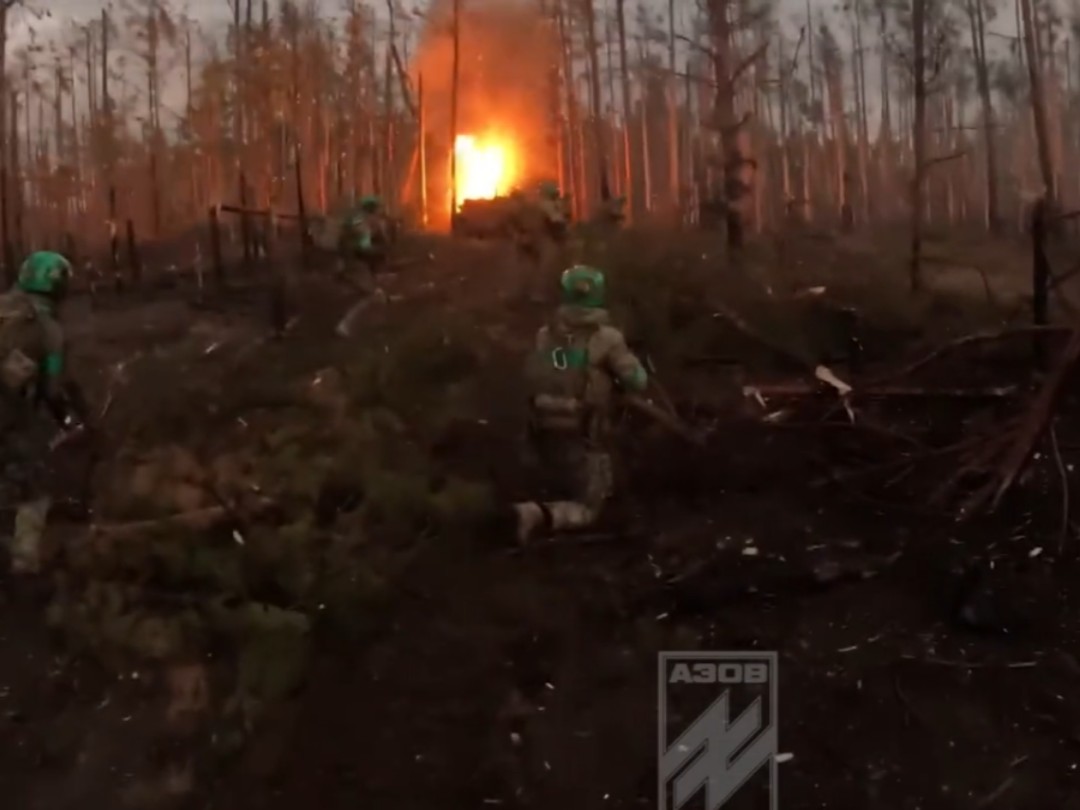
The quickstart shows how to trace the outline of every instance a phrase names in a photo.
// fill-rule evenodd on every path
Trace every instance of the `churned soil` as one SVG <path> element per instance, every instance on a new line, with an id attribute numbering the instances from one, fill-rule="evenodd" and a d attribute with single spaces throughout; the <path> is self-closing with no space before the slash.
<path id="1" fill-rule="evenodd" d="M 657 653 L 666 650 L 763 650 L 779 652 L 779 708 L 781 808 L 1064 808 L 1080 806 L 1080 610 L 1080 571 L 1073 527 L 1061 533 L 1062 503 L 1055 461 L 1043 457 L 1025 491 L 988 519 L 957 525 L 951 511 L 899 496 L 892 499 L 818 481 L 836 462 L 837 436 L 808 429 L 775 430 L 742 422 L 697 450 L 643 424 L 622 455 L 627 482 L 612 529 L 519 549 L 485 534 L 425 545 L 391 596 L 378 630 L 360 644 L 320 635 L 303 689 L 267 713 L 243 753 L 211 771 L 177 774 L 170 789 L 142 789 L 166 754 L 160 675 L 148 669 L 120 674 L 60 648 L 47 631 L 41 597 L 0 579 L 0 804 L 19 810 L 99 810 L 156 805 L 247 810 L 468 807 L 543 808 L 650 807 L 656 803 Z M 497 333 L 489 365 L 480 371 L 487 404 L 445 449 L 450 464 L 492 476 L 506 496 L 521 494 L 517 444 L 520 393 L 508 381 L 515 355 L 543 315 L 541 303 L 521 302 L 515 282 L 497 283 L 499 256 L 480 249 L 403 270 L 357 340 L 376 339 L 379 322 L 422 317 L 462 300 Z M 179 339 L 188 329 L 265 331 L 263 298 L 241 296 L 215 310 L 193 308 L 161 296 L 78 316 L 85 356 L 101 366 Z M 295 294 L 299 320 L 278 351 L 318 354 L 348 302 L 339 290 L 314 281 Z M 1079 448 L 1069 449 L 1069 410 L 1060 419 L 1062 469 L 1071 477 Z M 919 419 L 955 420 L 955 403 L 924 402 Z M 152 392 L 124 391 L 127 402 L 157 402 Z M 756 807 L 745 796 L 730 807 Z"/>

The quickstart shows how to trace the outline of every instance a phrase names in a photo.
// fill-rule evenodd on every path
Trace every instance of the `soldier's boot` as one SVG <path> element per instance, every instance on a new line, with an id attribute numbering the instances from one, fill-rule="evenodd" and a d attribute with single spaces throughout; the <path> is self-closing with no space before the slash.
<path id="1" fill-rule="evenodd" d="M 518 542 L 523 545 L 535 538 L 539 531 L 549 525 L 550 521 L 543 505 L 536 502 L 517 503 L 514 507 L 517 527 L 516 532 Z"/>
<path id="2" fill-rule="evenodd" d="M 579 531 L 593 525 L 598 520 L 598 511 L 585 504 L 573 501 L 561 501 L 544 504 L 551 517 L 550 521 L 551 531 L 556 532 L 564 532 Z"/>
<path id="3" fill-rule="evenodd" d="M 517 538 L 519 543 L 526 544 L 533 539 L 542 530 L 554 533 L 579 531 L 593 525 L 598 517 L 597 511 L 585 504 L 571 501 L 558 501 L 545 503 L 532 502 L 518 504 L 514 507 L 517 514 Z"/>
<path id="4" fill-rule="evenodd" d="M 352 277 L 361 292 L 357 302 L 345 313 L 335 329 L 339 337 L 350 337 L 359 320 L 362 313 L 373 301 L 384 300 L 386 296 L 376 286 L 375 278 L 370 267 L 366 264 L 362 264 L 355 268 Z"/>
<path id="5" fill-rule="evenodd" d="M 49 498 L 44 497 L 20 504 L 16 512 L 14 534 L 11 547 L 12 574 L 38 574 L 41 568 L 41 544 L 51 503 Z"/>

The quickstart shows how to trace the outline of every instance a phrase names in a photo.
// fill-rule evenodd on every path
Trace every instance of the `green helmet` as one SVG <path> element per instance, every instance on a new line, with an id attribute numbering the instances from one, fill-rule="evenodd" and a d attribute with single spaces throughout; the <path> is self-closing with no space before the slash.
<path id="1" fill-rule="evenodd" d="M 368 195 L 361 198 L 359 202 L 359 208 L 365 212 L 373 212 L 378 210 L 381 206 L 381 201 L 379 197 L 375 195 Z"/>
<path id="2" fill-rule="evenodd" d="M 559 195 L 559 189 L 556 183 L 549 181 L 545 181 L 540 184 L 539 188 L 539 192 L 542 197 L 553 200 L 558 199 Z"/>
<path id="3" fill-rule="evenodd" d="M 65 291 L 72 271 L 71 263 L 59 253 L 48 251 L 38 251 L 31 254 L 23 263 L 18 274 L 17 285 L 22 291 L 59 298 Z"/>
<path id="4" fill-rule="evenodd" d="M 605 307 L 606 291 L 606 284 L 603 272 L 595 268 L 583 265 L 576 265 L 563 272 L 561 279 L 562 296 L 564 304 L 592 308 L 601 308 Z"/>

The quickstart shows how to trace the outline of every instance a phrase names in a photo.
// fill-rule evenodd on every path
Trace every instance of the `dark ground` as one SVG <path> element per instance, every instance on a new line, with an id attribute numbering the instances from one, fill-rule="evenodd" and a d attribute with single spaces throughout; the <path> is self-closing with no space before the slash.
<path id="1" fill-rule="evenodd" d="M 739 425 L 720 430 L 706 451 L 690 450 L 655 429 L 625 449 L 632 476 L 622 513 L 631 515 L 629 536 L 598 535 L 516 551 L 478 535 L 422 545 L 371 633 L 361 642 L 320 635 L 303 690 L 269 710 L 243 752 L 215 767 L 175 768 L 160 665 L 121 671 L 64 650 L 45 627 L 41 600 L 0 579 L 0 786 L 4 808 L 52 810 L 187 806 L 236 810 L 468 807 L 650 807 L 656 802 L 656 654 L 662 650 L 777 650 L 780 654 L 780 749 L 794 757 L 780 766 L 781 808 L 991 808 L 1080 807 L 1080 719 L 1077 594 L 1080 577 L 1071 529 L 1059 554 L 1060 489 L 1045 455 L 1028 489 L 990 518 L 962 525 L 910 494 L 893 497 L 813 484 L 842 454 L 844 441 L 832 432 Z M 517 392 L 507 378 L 543 309 L 498 301 L 507 288 L 496 253 L 477 249 L 401 273 L 389 298 L 354 340 L 376 342 L 388 322 L 433 316 L 452 305 L 490 330 L 492 347 L 480 377 L 484 406 L 447 447 L 451 466 L 493 476 L 508 496 L 519 488 Z M 84 368 L 159 348 L 173 375 L 199 374 L 176 358 L 188 341 L 252 341 L 266 333 L 263 299 L 239 297 L 222 312 L 197 310 L 198 328 L 187 329 L 188 306 L 170 301 L 100 310 L 81 324 Z M 329 336 L 345 301 L 338 288 L 306 282 L 298 320 L 286 342 L 265 351 L 301 355 L 317 370 L 354 345 Z M 993 559 L 986 590 L 1008 632 L 974 632 L 955 620 L 961 567 Z M 117 407 L 154 409 L 167 392 L 131 389 L 116 395 Z M 702 390 L 715 370 L 665 378 L 671 390 Z M 952 425 L 956 405 L 914 405 L 920 419 Z M 1075 460 L 1067 410 L 1059 427 L 1068 475 Z M 277 374 L 273 355 L 257 366 Z M 99 403 L 108 389 L 100 379 L 94 387 Z"/>

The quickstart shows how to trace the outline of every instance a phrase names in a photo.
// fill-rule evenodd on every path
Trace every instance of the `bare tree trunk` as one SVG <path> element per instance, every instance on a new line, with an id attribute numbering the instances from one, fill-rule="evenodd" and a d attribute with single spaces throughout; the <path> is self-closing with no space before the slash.
<path id="1" fill-rule="evenodd" d="M 457 170 L 456 144 L 458 132 L 458 114 L 460 70 L 460 10 L 461 0 L 454 0 L 452 25 L 453 53 L 451 96 L 450 147 L 450 210 L 451 224 L 458 211 Z"/>
<path id="2" fill-rule="evenodd" d="M 24 213 L 23 172 L 21 166 L 18 126 L 18 116 L 19 110 L 18 93 L 13 90 L 10 94 L 10 112 L 8 137 L 10 146 L 10 178 L 13 188 L 9 201 L 14 215 L 14 252 L 16 256 L 25 249 L 24 228 Z"/>
<path id="3" fill-rule="evenodd" d="M 9 170 L 6 159 L 0 167 L 0 238 L 6 283 L 11 284 L 15 279 L 15 259 L 12 247 L 10 229 Z M 8 95 L 6 70 L 8 27 L 8 11 L 14 4 L 14 0 L 0 0 L 0 99 L 6 100 Z M 7 151 L 4 145 L 8 135 L 7 118 L 7 103 L 0 103 L 0 155 L 6 155 Z"/>
<path id="4" fill-rule="evenodd" d="M 584 170 L 578 148 L 579 122 L 578 116 L 579 110 L 575 85 L 572 55 L 572 45 L 565 12 L 562 0 L 558 0 L 556 10 L 558 21 L 561 54 L 563 66 L 562 72 L 567 113 L 567 131 L 566 145 L 568 161 L 570 184 L 568 191 L 571 204 L 571 215 L 576 218 L 580 216 L 583 196 L 581 178 Z"/>
<path id="5" fill-rule="evenodd" d="M 615 35 L 613 31 L 613 20 L 611 14 L 605 14 L 605 40 L 604 44 L 606 64 L 607 86 L 606 90 L 608 105 L 603 107 L 606 130 L 606 141 L 611 154 L 611 174 L 612 190 L 615 195 L 625 198 L 624 177 L 621 167 L 625 158 L 620 154 L 620 144 L 616 139 L 617 116 L 616 109 L 618 97 L 615 84 Z"/>
<path id="6" fill-rule="evenodd" d="M 675 0 L 668 0 L 668 19 L 669 71 L 665 86 L 668 109 L 668 144 L 669 166 L 670 201 L 673 210 L 679 210 L 681 195 L 680 160 L 680 132 L 676 85 L 675 6 Z"/>
<path id="7" fill-rule="evenodd" d="M 752 213 L 754 173 L 754 162 L 751 158 L 749 136 L 746 130 L 747 118 L 738 119 L 735 106 L 736 85 L 738 71 L 733 62 L 733 31 L 729 13 L 732 9 L 729 0 L 711 0 L 708 5 L 710 29 L 712 36 L 716 125 L 720 132 L 724 165 L 724 196 L 728 247 L 734 253 L 740 252 L 744 246 L 748 222 Z"/>
<path id="8" fill-rule="evenodd" d="M 985 27 L 983 0 L 968 0 L 967 9 L 969 19 L 977 87 L 980 99 L 986 162 L 985 171 L 986 190 L 985 209 L 986 225 L 991 232 L 997 234 L 1001 231 L 1001 220 L 999 206 L 997 145 L 995 129 L 995 115 L 991 94 L 988 59 L 986 54 Z"/>
<path id="9" fill-rule="evenodd" d="M 417 134 L 419 155 L 420 187 L 420 204 L 421 224 L 426 229 L 429 223 L 428 210 L 427 167 L 426 136 L 427 127 L 426 120 L 426 100 L 422 73 L 417 80 L 418 115 Z"/>
<path id="10" fill-rule="evenodd" d="M 648 125 L 648 119 L 645 101 L 643 97 L 638 104 L 638 116 L 641 132 L 641 145 L 643 168 L 643 194 L 644 210 L 648 213 L 652 211 L 653 198 L 652 181 L 652 171 L 651 148 Z"/>
<path id="11" fill-rule="evenodd" d="M 868 157 L 869 143 L 865 89 L 865 68 L 861 28 L 862 10 L 860 0 L 854 0 L 852 11 L 854 18 L 852 69 L 856 104 L 856 123 L 858 135 L 857 154 L 860 185 L 860 210 L 864 224 L 870 220 L 871 199 L 869 177 Z"/>
<path id="12" fill-rule="evenodd" d="M 843 84 L 843 63 L 838 44 L 823 25 L 822 29 L 823 49 L 822 55 L 834 152 L 837 204 L 839 220 L 843 230 L 850 230 L 853 224 L 853 212 L 850 199 L 850 176 L 848 166 L 848 151 L 849 139 L 844 107 Z"/>
<path id="13" fill-rule="evenodd" d="M 392 55 L 396 37 L 394 0 L 387 0 L 387 6 L 389 17 L 389 37 L 386 49 L 384 87 L 384 153 L 383 170 L 386 175 L 385 185 L 388 203 L 393 205 L 397 186 L 397 176 L 395 171 L 394 130 L 393 110 L 394 106 L 393 81 L 393 66 Z"/>
<path id="14" fill-rule="evenodd" d="M 803 138 L 802 195 L 803 200 L 802 209 L 803 220 L 808 223 L 813 220 L 814 212 L 811 188 L 811 173 L 812 143 L 815 139 L 818 124 L 815 120 L 807 129 Z M 806 18 L 809 100 L 812 108 L 818 97 L 816 81 L 814 50 L 814 26 L 810 0 L 806 1 Z"/>
<path id="15" fill-rule="evenodd" d="M 584 5 L 588 56 L 590 69 L 590 80 L 594 147 L 597 162 L 600 196 L 601 200 L 606 201 L 611 197 L 608 175 L 606 148 L 603 133 L 603 121 L 601 113 L 600 67 L 596 33 L 594 0 L 584 0 Z"/>
<path id="16" fill-rule="evenodd" d="M 1023 34 L 1031 93 L 1032 105 L 1040 169 L 1044 185 L 1044 192 L 1050 204 L 1055 205 L 1060 201 L 1057 177 L 1051 150 L 1044 83 L 1043 66 L 1037 52 L 1036 35 L 1032 11 L 1031 0 L 1018 0 L 1023 23 Z"/>
<path id="17" fill-rule="evenodd" d="M 790 221 L 794 213 L 792 209 L 792 188 L 790 164 L 790 140 L 787 91 L 789 70 L 785 58 L 784 40 L 782 32 L 778 36 L 779 88 L 779 116 L 780 122 L 779 141 L 781 168 L 781 183 L 783 218 L 785 224 Z"/>
<path id="18" fill-rule="evenodd" d="M 628 218 L 633 218 L 635 210 L 634 179 L 632 169 L 633 159 L 630 132 L 630 124 L 633 113 L 632 108 L 626 37 L 625 12 L 625 0 L 616 0 L 621 82 L 623 124 L 622 128 L 623 142 L 623 187 L 626 198 L 626 211 Z"/>
<path id="19" fill-rule="evenodd" d="M 814 23 L 811 8 L 811 0 L 806 0 L 806 26 L 808 41 L 808 74 L 809 94 L 811 106 L 818 99 L 816 84 L 814 48 Z"/>
<path id="20" fill-rule="evenodd" d="M 925 44 L 926 22 L 926 0 L 912 0 L 914 109 L 913 138 L 914 161 L 911 191 L 911 232 L 910 285 L 913 292 L 922 288 L 921 270 L 923 227 L 923 197 L 926 166 L 925 152 L 926 142 L 926 61 Z"/>

